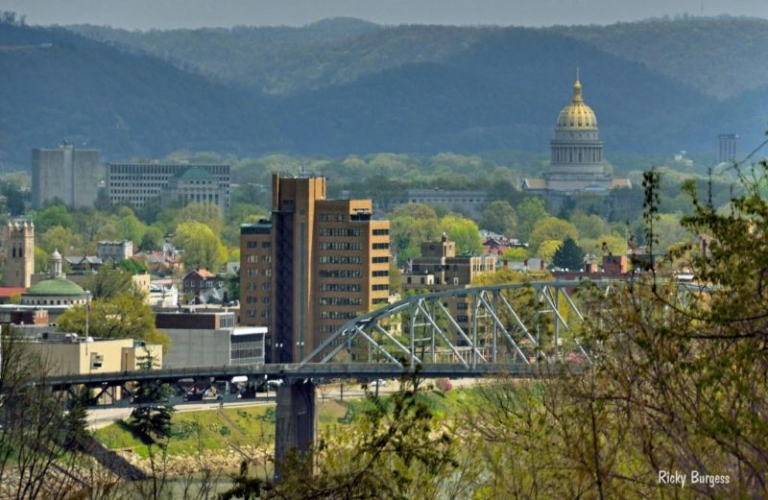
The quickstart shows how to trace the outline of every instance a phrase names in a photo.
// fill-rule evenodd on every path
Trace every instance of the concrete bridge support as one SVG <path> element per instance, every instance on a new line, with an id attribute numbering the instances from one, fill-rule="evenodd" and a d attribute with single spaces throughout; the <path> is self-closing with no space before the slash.
<path id="1" fill-rule="evenodd" d="M 279 480 L 282 475 L 281 467 L 293 449 L 300 453 L 308 452 L 310 447 L 314 445 L 317 431 L 316 392 L 314 383 L 309 380 L 301 379 L 297 380 L 288 380 L 278 388 L 277 393 L 275 455 L 275 479 Z"/>

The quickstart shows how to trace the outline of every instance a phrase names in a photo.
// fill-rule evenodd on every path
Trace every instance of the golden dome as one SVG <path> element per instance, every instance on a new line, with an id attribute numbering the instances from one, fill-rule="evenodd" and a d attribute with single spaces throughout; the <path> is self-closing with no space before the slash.
<path id="1" fill-rule="evenodd" d="M 577 74 L 576 80 L 574 84 L 573 97 L 571 103 L 560 112 L 557 123 L 557 128 L 574 129 L 582 130 L 586 129 L 597 130 L 597 119 L 592 109 L 583 102 L 582 91 L 582 87 Z"/>

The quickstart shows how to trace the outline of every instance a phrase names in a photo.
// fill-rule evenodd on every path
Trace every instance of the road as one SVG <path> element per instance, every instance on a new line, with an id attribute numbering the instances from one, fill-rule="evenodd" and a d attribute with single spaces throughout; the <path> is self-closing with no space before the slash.
<path id="1" fill-rule="evenodd" d="M 131 415 L 132 407 L 128 406 L 109 406 L 103 408 L 89 409 L 87 416 L 88 427 L 94 430 L 105 427 L 117 421 L 126 419 Z M 359 383 L 341 385 L 341 383 L 319 386 L 317 390 L 317 398 L 319 402 L 327 400 L 338 400 L 343 398 L 360 399 L 366 394 Z M 227 407 L 248 407 L 275 404 L 275 392 L 258 393 L 256 399 L 236 399 L 226 400 L 222 403 Z M 209 402 L 171 402 L 176 412 L 188 412 L 214 410 L 220 408 L 221 402 L 213 400 Z M 451 380 L 452 387 L 456 388 L 474 385 L 488 379 L 467 378 Z M 378 387 L 378 393 L 383 394 L 395 392 L 399 389 L 399 382 L 390 380 L 384 385 Z M 375 393 L 377 388 L 369 386 L 368 391 Z M 423 386 L 432 382 L 431 380 L 425 380 Z"/>

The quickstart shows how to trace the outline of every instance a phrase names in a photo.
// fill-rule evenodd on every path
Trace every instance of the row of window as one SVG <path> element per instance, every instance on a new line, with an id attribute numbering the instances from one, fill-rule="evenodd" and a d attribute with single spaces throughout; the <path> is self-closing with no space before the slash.
<path id="1" fill-rule="evenodd" d="M 327 311 L 321 311 L 321 319 L 352 319 L 357 317 L 358 313 L 354 312 Z"/>
<path id="2" fill-rule="evenodd" d="M 387 284 L 376 284 L 372 286 L 372 290 L 375 291 L 389 290 L 389 285 Z"/>
<path id="3" fill-rule="evenodd" d="M 271 291 L 271 282 L 263 283 L 259 283 L 247 282 L 245 285 L 245 289 L 248 291 L 256 291 L 260 289 L 264 291 Z"/>
<path id="4" fill-rule="evenodd" d="M 176 174 L 180 171 L 190 167 L 187 165 L 166 165 L 144 164 L 139 163 L 135 164 L 107 164 L 108 175 L 112 175 L 116 173 L 131 174 L 141 176 L 147 175 Z M 227 165 L 195 165 L 195 167 L 204 169 L 213 175 L 230 175 L 230 167 Z"/>
<path id="5" fill-rule="evenodd" d="M 261 302 L 263 304 L 267 304 L 271 303 L 271 296 L 263 296 L 261 297 L 261 301 L 259 301 L 259 297 L 251 295 L 246 296 L 246 303 L 251 304 L 257 303 Z"/>
<path id="6" fill-rule="evenodd" d="M 256 277 L 260 275 L 260 272 L 258 268 L 250 268 L 246 269 L 246 276 L 249 277 Z M 261 275 L 268 277 L 272 277 L 272 269 L 265 269 L 261 270 Z"/>
<path id="7" fill-rule="evenodd" d="M 378 236 L 389 235 L 389 229 L 375 229 L 371 232 L 374 236 Z"/>
<path id="8" fill-rule="evenodd" d="M 319 260 L 321 264 L 360 264 L 362 260 L 360 256 L 338 256 L 335 255 L 331 256 L 321 256 Z"/>
<path id="9" fill-rule="evenodd" d="M 221 283 L 215 280 L 202 280 L 198 281 L 194 280 L 184 280 L 184 285 L 185 289 L 194 288 L 192 287 L 203 288 L 212 288 L 219 285 Z"/>
<path id="10" fill-rule="evenodd" d="M 320 236 L 346 237 L 358 237 L 362 234 L 360 229 L 333 228 L 324 228 L 320 230 Z"/>
<path id="11" fill-rule="evenodd" d="M 320 242 L 320 250 L 362 250 L 362 244 L 358 242 Z"/>
<path id="12" fill-rule="evenodd" d="M 362 304 L 362 300 L 360 298 L 340 297 L 330 297 L 328 298 L 324 297 L 320 299 L 320 305 L 327 306 L 359 306 Z"/>
<path id="13" fill-rule="evenodd" d="M 361 292 L 362 288 L 361 284 L 347 284 L 331 283 L 321 284 L 321 291 L 326 292 Z"/>
<path id="14" fill-rule="evenodd" d="M 320 216 L 320 220 L 324 222 L 331 222 L 329 221 L 334 220 L 337 222 L 344 222 L 346 218 L 347 217 L 343 214 L 337 214 L 333 215 L 329 214 L 321 214 Z"/>
<path id="15" fill-rule="evenodd" d="M 376 270 L 378 271 L 373 271 L 372 276 L 375 277 L 388 277 L 389 275 L 389 271 L 387 270 Z"/>
<path id="16" fill-rule="evenodd" d="M 271 263 L 272 261 L 272 256 L 268 254 L 269 255 L 262 255 L 260 260 L 258 255 L 255 255 L 251 254 L 246 257 L 246 262 L 249 263 L 255 263 L 259 262 L 266 263 Z"/>
<path id="17" fill-rule="evenodd" d="M 262 249 L 267 249 L 271 248 L 271 242 L 265 241 L 261 242 L 255 241 L 248 241 L 246 244 L 246 248 L 250 249 L 254 249 L 259 247 L 260 245 Z"/>
<path id="18" fill-rule="evenodd" d="M 362 278 L 362 272 L 358 270 L 320 270 L 319 273 L 320 277 L 329 278 Z"/>
<path id="19" fill-rule="evenodd" d="M 372 263 L 376 264 L 377 263 L 388 263 L 389 261 L 389 256 L 384 256 L 382 257 L 373 257 L 372 259 Z"/>
<path id="20" fill-rule="evenodd" d="M 252 309 L 247 311 L 247 317 L 250 318 L 255 318 L 259 317 L 263 319 L 268 319 L 270 316 L 270 311 L 271 310 L 267 309 L 260 311 L 256 309 Z"/>
<path id="21" fill-rule="evenodd" d="M 387 243 L 374 243 L 372 246 L 374 250 L 390 249 L 390 245 L 387 241 Z"/>

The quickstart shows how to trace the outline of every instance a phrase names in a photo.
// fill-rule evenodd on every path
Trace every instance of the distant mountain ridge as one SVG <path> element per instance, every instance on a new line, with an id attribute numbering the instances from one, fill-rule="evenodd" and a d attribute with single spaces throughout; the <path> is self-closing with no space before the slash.
<path id="1" fill-rule="evenodd" d="M 560 26 L 537 29 L 530 28 L 470 27 L 410 25 L 386 27 L 351 18 L 327 19 L 301 28 L 283 27 L 238 27 L 231 29 L 154 30 L 145 32 L 81 25 L 68 28 L 86 36 L 155 55 L 188 68 L 195 68 L 209 75 L 220 75 L 225 81 L 270 93 L 282 94 L 350 82 L 360 77 L 402 65 L 424 62 L 441 62 L 502 31 L 533 31 L 576 39 L 623 59 L 639 63 L 652 70 L 708 95 L 724 99 L 765 86 L 767 82 L 762 71 L 768 64 L 768 20 L 722 16 L 713 18 L 689 17 L 671 20 L 659 19 L 602 26 Z M 230 65 L 223 76 L 219 70 L 224 62 Z"/>
<path id="2" fill-rule="evenodd" d="M 135 32 L 81 26 L 68 28 L 88 37 L 60 28 L 21 27 L 0 23 L 0 74 L 4 75 L 0 108 L 0 163 L 5 168 L 28 167 L 30 148 L 54 145 L 65 139 L 99 149 L 106 160 L 164 156 L 176 150 L 211 151 L 242 156 L 277 152 L 339 156 L 385 152 L 424 154 L 523 150 L 546 156 L 558 111 L 569 102 L 576 66 L 580 66 L 586 102 L 596 111 L 609 160 L 612 152 L 669 155 L 682 149 L 713 159 L 718 132 L 742 133 L 744 149 L 761 141 L 768 101 L 766 77 L 750 79 L 726 94 L 720 84 L 705 85 L 713 68 L 729 65 L 747 74 L 765 58 L 746 45 L 740 52 L 754 58 L 751 65 L 733 55 L 741 39 L 719 52 L 702 45 L 691 59 L 712 60 L 700 73 L 684 79 L 691 71 L 663 71 L 652 68 L 641 51 L 623 56 L 616 33 L 643 33 L 638 23 L 608 27 L 569 27 L 545 29 L 426 26 L 383 27 L 351 19 L 335 19 L 300 28 L 248 28 Z M 664 32 L 693 25 L 701 41 L 705 32 L 698 23 L 725 23 L 728 33 L 742 26 L 758 40 L 768 23 L 729 18 L 653 24 L 647 29 Z M 680 48 L 670 51 L 669 61 L 683 56 Z"/>

